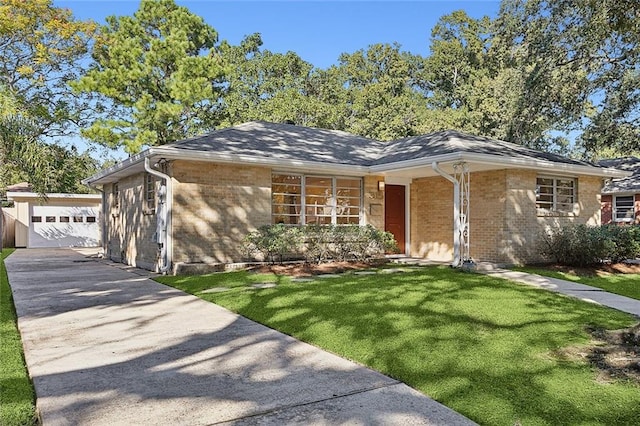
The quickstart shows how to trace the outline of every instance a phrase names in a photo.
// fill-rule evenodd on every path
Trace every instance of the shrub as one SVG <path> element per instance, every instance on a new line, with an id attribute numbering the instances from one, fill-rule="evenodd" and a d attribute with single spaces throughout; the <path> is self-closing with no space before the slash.
<path id="1" fill-rule="evenodd" d="M 587 266 L 607 261 L 618 262 L 623 260 L 640 256 L 640 231 L 638 227 L 620 226 L 615 225 L 589 226 L 580 224 L 567 226 L 553 230 L 542 236 L 542 242 L 541 253 L 545 256 L 558 263 L 573 266 Z"/>
<path id="2" fill-rule="evenodd" d="M 397 252 L 397 246 L 392 234 L 378 230 L 371 226 L 345 225 L 307 225 L 298 227 L 279 224 L 262 227 L 248 235 L 245 239 L 245 249 L 249 257 L 259 256 L 274 262 L 277 256 L 282 261 L 285 255 L 293 257 L 303 257 L 307 263 L 322 263 L 330 260 L 341 261 L 355 260 L 362 261 L 372 257 L 380 256 L 388 252 Z"/>
<path id="3" fill-rule="evenodd" d="M 285 256 L 300 251 L 301 238 L 302 236 L 299 228 L 295 227 L 286 226 L 282 224 L 266 225 L 261 227 L 247 235 L 244 240 L 244 248 L 248 258 L 254 258 L 258 256 L 269 262 L 275 263 L 277 257 L 281 263 Z"/>

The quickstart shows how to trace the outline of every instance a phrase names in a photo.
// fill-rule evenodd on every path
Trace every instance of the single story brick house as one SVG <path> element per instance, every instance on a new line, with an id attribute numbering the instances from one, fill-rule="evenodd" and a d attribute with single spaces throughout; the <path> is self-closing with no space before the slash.
<path id="1" fill-rule="evenodd" d="M 600 224 L 600 194 L 604 179 L 625 177 L 628 173 L 503 142 L 449 130 L 387 142 L 377 141 L 338 131 L 264 122 L 251 122 L 166 145 L 150 148 L 92 176 L 83 182 L 102 190 L 105 225 L 104 249 L 109 258 L 148 269 L 171 272 L 188 263 L 221 264 L 243 261 L 242 239 L 251 231 L 264 224 L 368 224 L 392 232 L 405 255 L 452 262 L 457 266 L 468 260 L 519 263 L 539 260 L 536 242 L 542 231 L 568 223 Z"/>
<path id="2" fill-rule="evenodd" d="M 601 160 L 598 164 L 603 167 L 614 168 L 630 172 L 630 176 L 608 180 L 603 188 L 601 197 L 602 209 L 602 224 L 614 223 L 621 224 L 640 224 L 640 158 L 634 157 L 624 157 L 615 159 L 605 160 Z"/>

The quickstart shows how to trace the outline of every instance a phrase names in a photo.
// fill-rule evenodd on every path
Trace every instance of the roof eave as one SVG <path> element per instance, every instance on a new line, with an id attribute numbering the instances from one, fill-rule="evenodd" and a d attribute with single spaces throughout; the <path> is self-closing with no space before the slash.
<path id="1" fill-rule="evenodd" d="M 511 157 L 507 158 L 489 154 L 481 154 L 462 152 L 455 152 L 453 153 L 433 156 L 416 159 L 371 166 L 370 169 L 372 173 L 394 171 L 412 169 L 422 167 L 431 167 L 432 162 L 447 162 L 462 161 L 499 167 L 502 168 L 518 168 L 558 172 L 562 173 L 598 176 L 608 178 L 617 178 L 630 176 L 631 173 L 622 170 L 592 166 L 580 165 L 556 162 L 530 158 L 517 158 Z"/>
<path id="2" fill-rule="evenodd" d="M 203 161 L 227 164 L 236 164 L 241 163 L 245 165 L 266 166 L 274 168 L 282 168 L 288 170 L 298 170 L 302 171 L 317 170 L 326 173 L 339 173 L 351 175 L 358 175 L 362 176 L 368 174 L 368 167 L 356 165 L 339 164 L 327 162 L 297 160 L 261 157 L 246 155 L 224 154 L 215 152 L 201 151 L 186 151 L 177 149 L 162 147 L 157 147 L 152 149 L 152 155 L 174 160 L 184 160 Z"/>

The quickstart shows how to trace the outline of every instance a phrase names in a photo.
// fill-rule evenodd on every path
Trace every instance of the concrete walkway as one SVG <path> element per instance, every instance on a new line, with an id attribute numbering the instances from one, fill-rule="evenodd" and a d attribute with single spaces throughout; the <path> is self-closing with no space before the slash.
<path id="1" fill-rule="evenodd" d="M 354 424 L 469 425 L 473 422 L 395 380 L 241 317 L 215 305 L 157 283 L 144 276 L 91 259 L 71 250 L 18 250 L 5 260 L 14 296 L 28 367 L 35 385 L 38 409 L 44 426 L 71 425 L 136 425 L 285 424 Z"/>
<path id="2" fill-rule="evenodd" d="M 635 299 L 607 292 L 599 288 L 564 280 L 516 271 L 491 267 L 481 268 L 477 272 L 492 276 L 506 279 L 549 290 L 589 302 L 609 307 L 638 316 L 640 318 L 640 300 Z"/>

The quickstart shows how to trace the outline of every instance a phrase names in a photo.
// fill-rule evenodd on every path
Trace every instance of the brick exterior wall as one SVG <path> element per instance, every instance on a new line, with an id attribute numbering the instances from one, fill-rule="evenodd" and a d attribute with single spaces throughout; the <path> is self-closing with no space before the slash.
<path id="1" fill-rule="evenodd" d="M 613 222 L 613 196 L 608 194 L 602 194 L 601 197 L 601 208 L 602 224 L 609 224 Z"/>
<path id="2" fill-rule="evenodd" d="M 384 181 L 384 176 L 365 176 L 363 180 L 363 190 L 364 188 L 363 198 L 364 224 L 369 224 L 378 229 L 384 230 L 385 226 L 384 222 L 385 220 L 385 206 L 384 191 L 378 191 L 378 181 Z"/>
<path id="3" fill-rule="evenodd" d="M 242 241 L 248 233 L 260 226 L 271 223 L 271 169 L 263 167 L 215 164 L 206 162 L 176 161 L 171 164 L 174 185 L 173 222 L 173 262 L 183 262 L 226 263 L 242 261 L 245 256 L 242 249 Z"/>
<path id="4" fill-rule="evenodd" d="M 453 201 L 453 185 L 445 179 L 439 176 L 426 178 L 414 179 L 410 189 L 410 214 L 411 218 L 410 225 L 411 255 L 436 260 L 451 260 L 453 251 L 453 221 L 452 217 Z"/>
<path id="5" fill-rule="evenodd" d="M 571 223 L 582 223 L 594 225 L 600 224 L 600 201 L 601 179 L 596 177 L 579 177 L 578 182 L 578 197 L 575 210 L 570 213 L 550 213 L 537 210 L 535 194 L 537 172 L 524 170 L 500 170 L 471 173 L 470 180 L 470 253 L 473 260 L 515 264 L 543 261 L 539 254 L 539 237 L 545 230 Z M 441 177 L 414 179 L 411 188 L 411 255 L 437 260 L 453 260 L 453 184 Z"/>
<path id="6" fill-rule="evenodd" d="M 146 173 L 141 173 L 121 179 L 118 183 L 119 191 L 119 207 L 114 206 L 113 184 L 105 185 L 104 189 L 107 203 L 105 222 L 106 234 L 106 255 L 112 260 L 151 270 L 157 270 L 159 255 L 158 245 L 152 240 L 156 230 L 156 223 L 155 206 L 147 206 L 144 196 L 144 184 Z"/>

